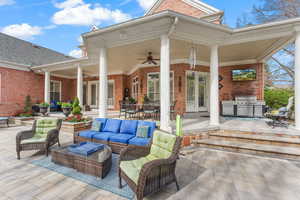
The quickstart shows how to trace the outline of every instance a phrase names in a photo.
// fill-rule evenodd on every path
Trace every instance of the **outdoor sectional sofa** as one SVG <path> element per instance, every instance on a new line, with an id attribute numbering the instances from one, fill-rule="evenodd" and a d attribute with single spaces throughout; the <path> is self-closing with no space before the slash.
<path id="1" fill-rule="evenodd" d="M 101 121 L 101 126 L 99 131 L 88 130 L 79 132 L 80 133 L 75 133 L 74 138 L 74 143 L 81 142 L 90 141 L 92 142 L 105 144 L 109 145 L 114 153 L 119 153 L 124 148 L 128 146 L 150 146 L 151 140 L 153 133 L 156 128 L 156 123 L 148 121 L 130 120 L 107 119 L 105 118 L 97 118 L 94 120 Z M 148 126 L 148 138 L 141 138 L 136 136 L 137 128 L 140 126 Z"/>

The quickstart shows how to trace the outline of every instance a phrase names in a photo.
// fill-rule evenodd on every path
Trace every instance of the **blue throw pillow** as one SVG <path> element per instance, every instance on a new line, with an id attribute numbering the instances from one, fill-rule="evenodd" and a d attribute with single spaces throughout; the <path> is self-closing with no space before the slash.
<path id="1" fill-rule="evenodd" d="M 97 131 L 98 133 L 101 129 L 101 127 L 102 123 L 100 121 L 94 120 L 92 123 L 91 131 L 92 130 L 93 131 Z"/>
<path id="2" fill-rule="evenodd" d="M 150 127 L 148 126 L 139 126 L 137 129 L 136 137 L 141 138 L 148 138 L 148 132 Z"/>

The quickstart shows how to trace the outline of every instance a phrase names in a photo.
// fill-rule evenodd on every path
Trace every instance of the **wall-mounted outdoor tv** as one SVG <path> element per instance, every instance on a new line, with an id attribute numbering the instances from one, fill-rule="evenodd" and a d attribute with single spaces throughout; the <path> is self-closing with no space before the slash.
<path id="1" fill-rule="evenodd" d="M 254 69 L 244 69 L 240 70 L 232 70 L 232 80 L 235 81 L 251 81 L 256 80 L 256 70 Z"/>

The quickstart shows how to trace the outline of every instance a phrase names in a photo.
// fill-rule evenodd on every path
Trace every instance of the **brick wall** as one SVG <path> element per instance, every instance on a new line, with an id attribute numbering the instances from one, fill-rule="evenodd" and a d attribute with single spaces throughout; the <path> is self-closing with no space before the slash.
<path id="1" fill-rule="evenodd" d="M 198 9 L 193 7 L 186 3 L 181 0 L 166 0 L 153 12 L 155 13 L 162 12 L 160 11 L 167 10 L 172 10 L 176 12 L 191 16 L 199 18 L 200 17 L 204 15 L 205 15 L 205 13 Z"/>
<path id="2" fill-rule="evenodd" d="M 33 103 L 40 102 L 44 101 L 44 76 L 42 75 L 36 74 L 32 72 L 16 70 L 0 67 L 1 80 L 0 112 L 0 116 L 10 116 L 18 114 L 23 112 L 24 103 L 26 95 L 30 95 Z M 51 80 L 56 80 L 61 81 L 62 85 L 62 101 L 66 101 L 74 97 L 74 87 L 73 80 L 55 77 L 51 76 Z"/>
<path id="3" fill-rule="evenodd" d="M 223 79 L 220 83 L 224 86 L 220 91 L 220 101 L 225 100 L 232 100 L 237 95 L 255 95 L 258 99 L 263 100 L 264 96 L 264 72 L 262 64 L 250 64 L 252 65 L 247 65 L 231 66 L 221 67 L 219 72 Z M 191 70 L 189 64 L 175 64 L 171 65 L 171 69 L 174 73 L 174 91 L 176 103 L 176 111 L 181 114 L 186 112 L 186 71 Z M 159 67 L 149 67 L 145 68 L 141 68 L 136 71 L 132 74 L 128 76 L 127 87 L 131 90 L 132 79 L 137 76 L 139 77 L 139 95 L 138 102 L 141 103 L 143 102 L 143 98 L 147 93 L 147 74 L 153 72 L 159 72 Z M 232 81 L 231 72 L 234 69 L 245 69 L 250 68 L 256 69 L 257 75 L 257 80 L 253 81 L 235 82 Z M 197 66 L 193 71 L 205 72 L 209 72 L 209 67 L 205 66 Z"/>

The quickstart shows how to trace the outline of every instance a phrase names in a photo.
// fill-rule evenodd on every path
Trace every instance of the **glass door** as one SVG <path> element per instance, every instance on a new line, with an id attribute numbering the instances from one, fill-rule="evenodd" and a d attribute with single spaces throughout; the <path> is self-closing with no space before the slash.
<path id="1" fill-rule="evenodd" d="M 192 112 L 207 111 L 207 97 L 208 99 L 207 90 L 207 85 L 208 87 L 207 80 L 207 73 L 191 71 L 187 71 L 186 76 L 186 112 Z"/>
<path id="2" fill-rule="evenodd" d="M 195 87 L 196 73 L 194 72 L 188 71 L 186 75 L 187 94 L 186 103 L 186 111 L 189 112 L 198 112 L 195 110 L 196 104 L 196 96 L 195 91 L 196 91 Z"/>
<path id="3" fill-rule="evenodd" d="M 108 86 L 108 108 L 113 109 L 114 107 L 114 81 L 112 80 L 113 81 L 109 81 Z"/>
<path id="4" fill-rule="evenodd" d="M 97 83 L 93 83 L 90 85 L 91 89 L 90 87 L 91 91 L 91 106 L 96 107 L 97 107 Z"/>

